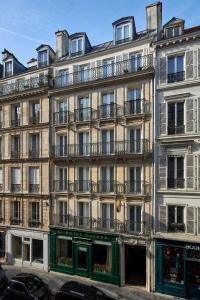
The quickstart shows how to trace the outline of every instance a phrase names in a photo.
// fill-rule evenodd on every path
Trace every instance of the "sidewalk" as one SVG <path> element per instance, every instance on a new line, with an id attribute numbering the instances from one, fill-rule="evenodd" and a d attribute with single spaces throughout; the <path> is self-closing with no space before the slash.
<path id="1" fill-rule="evenodd" d="M 55 295 L 56 291 L 67 281 L 71 280 L 76 281 L 90 285 L 94 285 L 99 288 L 109 296 L 119 300 L 175 300 L 182 298 L 178 298 L 159 294 L 146 292 L 143 288 L 127 287 L 121 287 L 105 283 L 103 283 L 91 280 L 90 279 L 77 276 L 72 276 L 64 274 L 53 272 L 47 272 L 41 271 L 37 269 L 26 268 L 22 268 L 17 266 L 4 265 L 3 267 L 7 273 L 8 279 L 18 273 L 24 272 L 31 273 L 35 274 L 39 276 L 48 284 L 51 289 L 53 295 Z"/>

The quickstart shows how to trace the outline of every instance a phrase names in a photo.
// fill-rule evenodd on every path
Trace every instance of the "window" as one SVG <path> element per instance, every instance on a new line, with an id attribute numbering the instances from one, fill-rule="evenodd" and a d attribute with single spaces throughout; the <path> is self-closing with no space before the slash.
<path id="1" fill-rule="evenodd" d="M 111 118 L 115 116 L 115 106 L 114 101 L 115 103 L 114 97 L 114 93 L 108 93 L 103 95 L 102 96 L 102 105 L 100 107 L 100 117 L 103 118 L 108 119 L 106 118 Z"/>
<path id="2" fill-rule="evenodd" d="M 57 263 L 61 265 L 64 265 L 72 267 L 72 241 L 70 240 L 65 239 L 61 237 L 57 237 L 57 244 L 56 242 L 57 248 L 56 246 L 57 252 Z"/>
<path id="3" fill-rule="evenodd" d="M 30 124 L 37 124 L 39 123 L 40 111 L 40 104 L 37 102 L 33 102 L 32 104 L 31 102 L 30 118 Z"/>
<path id="4" fill-rule="evenodd" d="M 11 124 L 11 126 L 16 127 L 16 126 L 20 126 L 21 110 L 21 108 L 19 104 L 15 105 L 13 105 L 12 108 Z"/>
<path id="5" fill-rule="evenodd" d="M 116 42 L 117 44 L 125 42 L 130 40 L 130 24 L 122 24 L 124 25 L 117 26 L 116 29 Z"/>
<path id="6" fill-rule="evenodd" d="M 145 149 L 141 139 L 141 129 L 139 128 L 134 128 L 129 130 L 129 136 L 130 146 L 129 144 L 130 149 L 130 153 L 139 153 L 144 151 Z"/>
<path id="7" fill-rule="evenodd" d="M 13 258 L 16 259 L 22 259 L 22 238 L 17 236 L 12 235 L 12 246 Z"/>
<path id="8" fill-rule="evenodd" d="M 3 110 L 1 106 L 0 108 L 0 128 L 2 128 L 3 124 Z"/>
<path id="9" fill-rule="evenodd" d="M 132 232 L 141 233 L 142 231 L 142 218 L 141 220 L 142 207 L 140 206 L 135 205 L 131 205 L 130 207 L 129 205 L 129 221 L 128 219 L 129 231 Z"/>
<path id="10" fill-rule="evenodd" d="M 32 167 L 30 168 L 29 169 L 29 192 L 34 193 L 38 193 L 39 191 L 39 168 Z"/>
<path id="11" fill-rule="evenodd" d="M 90 77 L 89 75 L 90 75 L 89 65 L 83 65 L 85 66 L 80 66 L 80 82 L 85 82 L 89 81 Z"/>
<path id="12" fill-rule="evenodd" d="M 79 134 L 79 155 L 89 155 L 90 151 L 89 136 L 89 132 L 82 132 L 80 133 Z"/>
<path id="13" fill-rule="evenodd" d="M 57 79 L 56 80 L 56 86 L 61 87 L 67 86 L 69 83 L 69 73 L 68 69 L 63 69 L 65 70 L 59 70 L 59 74 Z"/>
<path id="14" fill-rule="evenodd" d="M 93 244 L 93 271 L 96 272 L 107 273 L 111 273 L 112 269 L 112 250 L 111 246 L 107 245 Z"/>
<path id="15" fill-rule="evenodd" d="M 113 129 L 111 130 L 102 130 L 101 134 L 102 140 L 102 154 L 114 154 L 114 131 Z"/>
<path id="16" fill-rule="evenodd" d="M 141 89 L 132 89 L 128 91 L 128 102 L 126 104 L 126 113 L 129 114 L 133 114 L 142 113 L 142 106 L 141 93 Z"/>
<path id="17" fill-rule="evenodd" d="M 131 72 L 135 72 L 141 70 L 142 68 L 142 54 L 140 53 L 133 53 L 135 54 L 131 54 L 130 57 L 130 70 Z"/>
<path id="18" fill-rule="evenodd" d="M 5 64 L 5 77 L 8 77 L 13 75 L 13 62 L 11 61 L 7 62 Z"/>
<path id="19" fill-rule="evenodd" d="M 14 225 L 19 225 L 21 221 L 20 220 L 20 201 L 12 201 L 11 208 L 11 224 Z"/>
<path id="20" fill-rule="evenodd" d="M 3 189 L 3 171 L 1 167 L 0 169 L 0 191 L 4 190 Z"/>
<path id="21" fill-rule="evenodd" d="M 183 81 L 184 79 L 184 57 L 183 55 L 179 55 L 179 56 L 172 57 L 168 57 L 168 83 L 171 83 L 179 81 Z"/>
<path id="22" fill-rule="evenodd" d="M 166 36 L 167 38 L 171 38 L 176 36 L 181 35 L 182 31 L 182 27 L 180 26 L 172 26 L 174 27 L 170 27 L 166 28 Z"/>
<path id="23" fill-rule="evenodd" d="M 101 209 L 102 221 L 102 228 L 105 229 L 114 229 L 114 204 L 112 203 L 102 203 Z"/>
<path id="24" fill-rule="evenodd" d="M 169 282 L 175 283 L 179 283 L 183 284 L 184 283 L 184 279 L 183 264 L 184 263 L 183 258 L 183 249 L 176 247 L 172 247 L 166 246 L 164 247 L 163 248 L 163 258 L 164 256 L 163 265 L 163 273 L 164 281 Z"/>
<path id="25" fill-rule="evenodd" d="M 38 202 L 30 202 L 29 205 L 29 226 L 32 227 L 38 227 L 40 222 L 40 203 Z"/>
<path id="26" fill-rule="evenodd" d="M 175 103 L 169 103 L 168 106 L 168 134 L 171 135 L 176 134 L 180 134 L 184 133 L 184 103 L 182 102 L 179 102 Z"/>
<path id="27" fill-rule="evenodd" d="M 78 182 L 78 192 L 88 192 L 90 189 L 89 172 L 89 167 L 79 167 L 78 172 L 79 177 Z"/>
<path id="28" fill-rule="evenodd" d="M 3 215 L 4 217 L 3 206 L 3 200 L 0 200 L 0 222 L 1 224 L 4 218 Z M 1 234 L 1 233 L 0 232 L 0 234 Z M 1 236 L 0 235 L 0 237 L 1 237 Z M 0 257 L 1 257 L 1 256 L 0 255 Z"/>
<path id="29" fill-rule="evenodd" d="M 11 191 L 14 192 L 20 192 L 21 190 L 21 172 L 20 168 L 11 168 Z"/>
<path id="30" fill-rule="evenodd" d="M 67 156 L 67 136 L 63 135 L 61 135 L 57 138 L 59 138 L 58 155 L 62 157 L 65 156 Z"/>
<path id="31" fill-rule="evenodd" d="M 115 64 L 114 59 L 106 59 L 108 60 L 104 60 L 103 63 L 103 77 L 105 78 L 114 76 Z"/>
<path id="32" fill-rule="evenodd" d="M 184 188 L 184 158 L 182 157 L 175 157 L 171 156 L 173 157 L 168 157 L 168 188 Z"/>
<path id="33" fill-rule="evenodd" d="M 67 189 L 67 170 L 66 168 L 62 168 L 62 167 L 58 169 L 59 183 L 59 187 L 58 185 L 59 191 L 66 191 Z"/>
<path id="34" fill-rule="evenodd" d="M 79 98 L 79 108 L 76 115 L 77 121 L 87 121 L 91 119 L 90 101 L 89 97 L 84 97 L 86 98 Z"/>
<path id="35" fill-rule="evenodd" d="M 71 43 L 71 55 L 78 55 L 82 54 L 83 50 L 83 38 L 79 38 L 79 39 L 72 40 Z"/>
<path id="36" fill-rule="evenodd" d="M 43 264 L 43 240 L 40 240 L 32 239 L 32 262 L 35 263 Z"/>
<path id="37" fill-rule="evenodd" d="M 183 232 L 185 231 L 184 220 L 184 208 L 183 206 L 179 206 L 169 205 L 168 208 L 168 231 L 171 232 Z"/>
<path id="38" fill-rule="evenodd" d="M 30 137 L 30 143 L 29 156 L 33 158 L 35 158 L 39 157 L 39 134 L 31 134 Z"/>
<path id="39" fill-rule="evenodd" d="M 59 201 L 59 213 L 60 223 L 69 223 L 66 221 L 68 221 L 67 206 L 67 202 L 65 201 Z"/>
<path id="40" fill-rule="evenodd" d="M 140 194 L 141 192 L 141 167 L 130 167 L 129 170 L 129 181 L 127 183 L 127 192 L 130 193 L 136 193 Z"/>
<path id="41" fill-rule="evenodd" d="M 42 50 L 44 51 L 40 51 L 38 54 L 38 63 L 39 67 L 42 67 L 47 65 L 48 64 L 47 51 L 48 50 Z"/>
<path id="42" fill-rule="evenodd" d="M 88 227 L 90 223 L 89 220 L 89 203 L 87 202 L 80 202 L 78 203 L 79 221 L 79 226 L 81 226 Z"/>
<path id="43" fill-rule="evenodd" d="M 11 158 L 17 159 L 20 158 L 20 136 L 16 135 L 17 136 L 12 136 L 11 145 Z"/>
<path id="44" fill-rule="evenodd" d="M 0 158 L 1 160 L 3 156 L 2 153 L 2 147 L 3 149 L 2 144 L 2 137 L 0 135 Z"/>
<path id="45" fill-rule="evenodd" d="M 109 193 L 114 192 L 114 168 L 112 167 L 101 167 L 101 180 L 102 178 L 101 185 L 101 192 L 105 193 Z"/>

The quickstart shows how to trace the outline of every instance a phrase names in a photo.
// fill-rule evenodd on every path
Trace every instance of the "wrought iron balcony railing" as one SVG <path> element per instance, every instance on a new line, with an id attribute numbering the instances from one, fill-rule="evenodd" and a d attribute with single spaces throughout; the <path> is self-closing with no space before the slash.
<path id="1" fill-rule="evenodd" d="M 48 65 L 48 61 L 46 60 L 44 61 L 39 61 L 38 64 L 39 67 L 44 67 Z"/>
<path id="2" fill-rule="evenodd" d="M 40 185 L 38 184 L 29 184 L 29 192 L 32 193 L 39 193 L 40 187 Z"/>
<path id="3" fill-rule="evenodd" d="M 74 120 L 75 122 L 79 122 L 90 121 L 94 119 L 94 110 L 90 107 L 86 107 L 88 108 L 83 108 L 75 109 L 74 114 Z"/>
<path id="4" fill-rule="evenodd" d="M 15 150 L 11 150 L 11 159 L 19 159 L 20 157 L 20 151 L 18 150 L 19 151 Z"/>
<path id="5" fill-rule="evenodd" d="M 11 184 L 11 192 L 17 193 L 21 192 L 21 184 Z"/>
<path id="6" fill-rule="evenodd" d="M 133 39 L 130 37 L 127 38 L 118 40 L 116 40 L 116 44 L 122 44 L 130 41 Z"/>
<path id="7" fill-rule="evenodd" d="M 30 149 L 29 152 L 29 158 L 38 158 L 39 156 L 39 149 Z"/>
<path id="8" fill-rule="evenodd" d="M 181 134 L 185 133 L 185 126 L 183 125 L 174 126 L 173 123 L 171 126 L 169 122 L 168 131 L 168 135 L 172 135 Z"/>
<path id="9" fill-rule="evenodd" d="M 120 194 L 124 192 L 124 184 L 117 182 L 119 181 L 111 180 L 101 180 L 103 181 L 98 181 L 98 193 L 104 194 L 111 193 Z"/>
<path id="10" fill-rule="evenodd" d="M 28 224 L 29 224 L 29 228 L 30 227 L 38 228 L 41 224 L 41 223 L 39 219 L 29 219 Z"/>
<path id="11" fill-rule="evenodd" d="M 53 81 L 53 87 L 58 88 L 70 86 L 78 84 L 83 84 L 83 83 L 95 81 L 101 79 L 114 78 L 126 74 L 130 74 L 139 72 L 150 69 L 154 67 L 153 58 L 153 54 L 148 54 L 148 55 L 121 61 L 119 62 L 108 64 L 93 68 L 87 69 L 87 76 L 83 76 L 83 71 L 73 72 L 66 75 L 60 75 L 55 77 Z M 63 80 L 63 76 L 67 77 Z"/>
<path id="12" fill-rule="evenodd" d="M 167 178 L 167 187 L 171 189 L 183 189 L 185 186 L 185 179 L 183 178 L 175 178 L 177 179 L 171 178 Z"/>
<path id="13" fill-rule="evenodd" d="M 130 100 L 125 102 L 124 111 L 125 115 L 136 115 L 150 113 L 150 103 L 147 101 L 143 99 L 138 99 L 134 100 Z"/>
<path id="14" fill-rule="evenodd" d="M 39 119 L 39 114 L 32 116 L 29 118 L 29 124 L 31 125 L 35 125 L 39 124 L 40 120 Z"/>
<path id="15" fill-rule="evenodd" d="M 170 232 L 185 232 L 185 229 L 186 227 L 184 223 L 173 223 L 169 222 L 168 225 L 167 231 Z"/>
<path id="16" fill-rule="evenodd" d="M 53 153 L 55 157 L 82 157 L 99 156 L 97 157 L 104 156 L 111 156 L 130 155 L 139 155 L 144 154 L 150 152 L 149 140 L 145 139 L 140 139 L 142 140 L 131 140 L 119 141 L 103 142 L 93 143 L 75 144 L 60 146 L 61 145 L 54 146 L 54 153 Z"/>
<path id="17" fill-rule="evenodd" d="M 97 113 L 97 117 L 102 120 L 107 119 L 111 119 L 116 118 L 123 115 L 123 107 L 120 106 L 115 103 L 110 103 L 112 104 L 103 104 L 99 106 L 98 105 Z"/>
<path id="18" fill-rule="evenodd" d="M 146 195 L 150 194 L 150 184 L 144 181 L 140 180 L 134 181 L 134 180 L 132 181 L 125 181 L 125 193 L 128 194 L 135 194 Z"/>
<path id="19" fill-rule="evenodd" d="M 53 214 L 51 218 L 51 225 L 56 226 L 71 228 L 80 228 L 97 231 L 114 232 L 126 233 L 130 234 L 139 235 L 146 235 L 150 233 L 150 227 L 142 221 L 126 220 L 123 222 L 117 219 L 97 218 L 88 217 L 80 216 L 67 215 Z"/>
<path id="20" fill-rule="evenodd" d="M 20 225 L 21 224 L 21 220 L 20 217 L 11 217 L 10 221 L 11 225 Z"/>
<path id="21" fill-rule="evenodd" d="M 168 83 L 172 83 L 181 81 L 185 80 L 185 71 L 180 71 L 182 72 L 179 72 L 168 74 Z"/>
<path id="22" fill-rule="evenodd" d="M 12 94 L 25 91 L 28 90 L 35 89 L 41 87 L 47 86 L 48 84 L 48 76 L 45 76 L 41 77 L 37 77 L 25 80 L 18 81 L 16 80 L 15 82 L 7 84 L 4 84 L 0 85 L 0 96 Z"/>
<path id="23" fill-rule="evenodd" d="M 74 114 L 69 112 L 69 111 L 66 110 L 66 111 L 55 112 L 53 115 L 53 123 L 57 125 L 67 124 L 73 122 L 74 120 Z"/>
<path id="24" fill-rule="evenodd" d="M 88 192 L 93 193 L 97 192 L 97 184 L 92 181 L 88 180 L 76 180 L 75 183 L 75 191 L 78 193 L 86 193 Z"/>
<path id="25" fill-rule="evenodd" d="M 54 180 L 54 191 L 57 192 L 73 192 L 75 191 L 74 184 L 73 182 L 66 180 Z"/>
<path id="26" fill-rule="evenodd" d="M 0 192 L 4 191 L 3 190 L 3 185 L 4 184 L 0 183 Z"/>
<path id="27" fill-rule="evenodd" d="M 19 127 L 21 124 L 21 119 L 19 118 L 17 119 L 12 119 L 11 122 L 11 127 Z"/>

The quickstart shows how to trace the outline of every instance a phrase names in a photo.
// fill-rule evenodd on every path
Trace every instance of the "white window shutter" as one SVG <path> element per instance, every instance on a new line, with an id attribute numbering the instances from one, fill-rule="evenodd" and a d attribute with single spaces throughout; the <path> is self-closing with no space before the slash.
<path id="1" fill-rule="evenodd" d="M 193 67 L 194 69 L 194 62 L 193 51 L 187 51 L 186 54 L 186 79 L 190 79 L 193 78 L 194 74 Z"/>
<path id="2" fill-rule="evenodd" d="M 167 230 L 167 207 L 163 205 L 160 205 L 159 208 L 159 231 L 162 232 L 166 232 Z"/>
<path id="3" fill-rule="evenodd" d="M 186 155 L 186 185 L 187 189 L 193 189 L 194 187 L 194 156 L 193 154 L 190 154 Z"/>
<path id="4" fill-rule="evenodd" d="M 166 134 L 167 132 L 166 127 L 167 123 L 166 108 L 166 104 L 165 102 L 161 102 L 160 105 L 160 134 Z"/>
<path id="5" fill-rule="evenodd" d="M 160 156 L 159 163 L 159 188 L 162 189 L 166 189 L 167 185 L 167 160 L 166 156 L 162 156 L 161 158 Z"/>
<path id="6" fill-rule="evenodd" d="M 187 98 L 185 102 L 186 112 L 186 133 L 193 133 L 195 129 L 194 123 L 195 124 L 194 107 L 194 99 L 192 98 L 188 98 L 188 100 Z"/>
<path id="7" fill-rule="evenodd" d="M 159 70 L 160 80 L 160 84 L 166 84 L 167 74 L 167 62 L 166 57 L 162 57 L 161 59 L 160 57 L 159 64 Z"/>
<path id="8" fill-rule="evenodd" d="M 189 207 L 189 205 L 186 209 L 186 229 L 187 233 L 194 234 L 195 230 L 195 208 L 193 207 Z"/>

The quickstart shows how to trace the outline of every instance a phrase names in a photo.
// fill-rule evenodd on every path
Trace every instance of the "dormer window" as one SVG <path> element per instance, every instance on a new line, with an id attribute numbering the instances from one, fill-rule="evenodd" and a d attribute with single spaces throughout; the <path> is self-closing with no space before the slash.
<path id="1" fill-rule="evenodd" d="M 10 62 L 6 62 L 5 65 L 5 77 L 8 77 L 13 75 L 13 65 L 12 61 L 8 61 Z"/>
<path id="2" fill-rule="evenodd" d="M 40 51 L 38 54 L 38 66 L 41 67 L 47 66 L 48 63 L 47 50 L 42 50 L 44 51 Z"/>
<path id="3" fill-rule="evenodd" d="M 117 44 L 131 40 L 130 39 L 130 24 L 123 24 L 116 27 L 116 42 Z"/>
<path id="4" fill-rule="evenodd" d="M 71 56 L 74 56 L 79 55 L 83 53 L 83 38 L 78 38 L 80 39 L 75 39 L 71 41 Z"/>
<path id="5" fill-rule="evenodd" d="M 182 34 L 182 27 L 180 26 L 174 26 L 166 28 L 166 37 L 169 38 L 175 37 L 178 36 Z"/>

